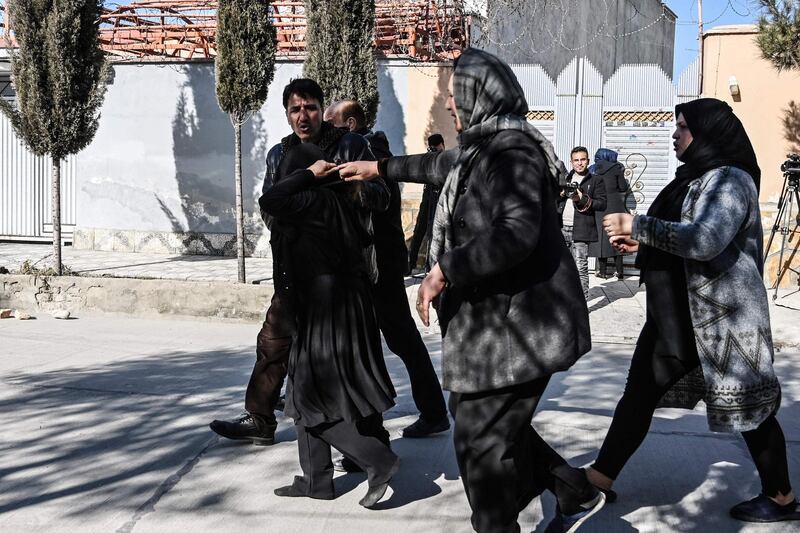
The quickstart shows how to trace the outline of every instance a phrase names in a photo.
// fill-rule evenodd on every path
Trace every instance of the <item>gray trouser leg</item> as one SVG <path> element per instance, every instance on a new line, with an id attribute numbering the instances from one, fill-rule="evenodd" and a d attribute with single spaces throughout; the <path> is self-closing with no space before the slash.
<path id="1" fill-rule="evenodd" d="M 588 243 L 575 241 L 572 248 L 573 256 L 575 260 L 579 275 L 585 297 L 588 298 L 589 285 L 588 262 Z"/>

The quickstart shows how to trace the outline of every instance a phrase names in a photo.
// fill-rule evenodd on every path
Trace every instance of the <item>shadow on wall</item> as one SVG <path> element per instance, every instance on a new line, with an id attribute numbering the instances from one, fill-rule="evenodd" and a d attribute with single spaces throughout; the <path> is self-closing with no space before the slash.
<path id="1" fill-rule="evenodd" d="M 449 79 L 453 71 L 452 68 L 443 67 L 438 69 L 437 91 L 435 95 L 429 112 L 427 125 L 425 131 L 425 141 L 427 144 L 427 137 L 433 134 L 438 133 L 442 134 L 445 140 L 445 144 L 446 148 L 451 148 L 457 145 L 455 128 L 451 127 L 442 128 L 443 124 L 451 125 L 453 120 L 449 112 L 446 108 L 446 102 L 448 95 L 448 87 Z"/>
<path id="2" fill-rule="evenodd" d="M 783 120 L 784 134 L 785 138 L 788 143 L 788 149 L 793 153 L 800 153 L 800 105 L 795 101 L 790 101 L 788 107 L 783 110 L 784 114 Z"/>
<path id="3" fill-rule="evenodd" d="M 185 78 L 176 106 L 172 123 L 173 151 L 180 204 L 187 223 L 184 227 L 162 199 L 157 197 L 161 209 L 169 219 L 175 232 L 188 234 L 187 239 L 199 238 L 198 233 L 214 233 L 235 234 L 234 151 L 233 129 L 228 115 L 220 110 L 215 96 L 215 79 L 213 65 L 188 65 L 180 68 Z M 242 166 L 246 233 L 261 233 L 262 225 L 256 209 L 255 182 L 263 173 L 267 142 L 263 118 L 259 111 L 242 128 Z M 248 251 L 252 251 L 252 243 L 247 242 Z M 225 246 L 236 246 L 232 240 Z"/>
<path id="4" fill-rule="evenodd" d="M 406 154 L 405 142 L 406 128 L 403 108 L 397 97 L 393 79 L 389 74 L 389 65 L 379 62 L 377 71 L 380 100 L 377 114 L 378 120 L 375 125 L 375 130 L 381 130 L 385 132 L 390 142 L 390 149 L 394 155 Z"/>

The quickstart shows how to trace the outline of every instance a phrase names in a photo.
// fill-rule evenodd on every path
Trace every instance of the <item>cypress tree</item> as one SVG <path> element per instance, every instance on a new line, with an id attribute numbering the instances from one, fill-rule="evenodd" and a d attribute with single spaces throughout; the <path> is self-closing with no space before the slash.
<path id="1" fill-rule="evenodd" d="M 216 93 L 219 107 L 229 115 L 234 130 L 236 215 L 237 235 L 238 281 L 245 283 L 245 249 L 241 157 L 241 128 L 264 103 L 274 74 L 275 50 L 275 32 L 270 19 L 270 4 L 268 0 L 220 0 L 218 9 L 217 56 L 215 61 L 216 77 Z"/>
<path id="2" fill-rule="evenodd" d="M 795 69 L 800 69 L 800 0 L 759 0 L 764 13 L 759 20 L 757 42 L 763 58 L 771 62 L 778 70 Z"/>
<path id="3" fill-rule="evenodd" d="M 91 142 L 98 128 L 100 108 L 104 98 L 109 67 L 97 41 L 102 2 L 97 0 L 10 0 L 7 4 L 11 23 L 19 48 L 11 54 L 12 76 L 17 98 L 13 103 L 0 100 L 0 110 L 9 117 L 17 134 L 32 152 L 40 156 L 49 155 L 52 163 L 52 210 L 54 257 L 54 268 L 60 276 L 63 271 L 61 256 L 61 223 L 60 164 L 66 156 L 79 152 Z"/>
<path id="4" fill-rule="evenodd" d="M 375 15 L 375 0 L 346 0 L 334 2 L 325 0 L 306 0 L 307 34 L 306 32 L 307 56 L 304 67 L 305 75 L 317 81 L 322 88 L 328 102 L 344 99 L 353 99 L 359 102 L 365 110 L 368 126 L 372 126 L 376 118 L 379 100 L 377 81 L 377 66 L 374 39 Z"/>

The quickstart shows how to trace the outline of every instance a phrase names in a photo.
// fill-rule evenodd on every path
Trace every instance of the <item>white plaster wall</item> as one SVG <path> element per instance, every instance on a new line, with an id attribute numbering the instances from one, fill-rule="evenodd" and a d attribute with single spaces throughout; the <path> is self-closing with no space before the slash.
<path id="1" fill-rule="evenodd" d="M 99 129 L 92 144 L 79 154 L 77 196 L 77 227 L 157 231 L 192 231 L 234 233 L 233 130 L 228 118 L 218 107 L 214 91 L 214 71 L 212 63 L 183 63 L 179 64 L 118 64 L 114 66 L 115 77 L 104 102 Z M 282 104 L 282 90 L 291 79 L 302 75 L 302 63 L 281 61 L 277 66 L 266 104 L 243 128 L 243 173 L 248 232 L 261 232 L 256 203 L 263 178 L 265 157 L 269 148 L 290 132 Z M 376 128 L 386 131 L 394 154 L 405 153 L 405 112 L 409 95 L 407 67 L 382 61 L 378 69 L 381 100 Z"/>

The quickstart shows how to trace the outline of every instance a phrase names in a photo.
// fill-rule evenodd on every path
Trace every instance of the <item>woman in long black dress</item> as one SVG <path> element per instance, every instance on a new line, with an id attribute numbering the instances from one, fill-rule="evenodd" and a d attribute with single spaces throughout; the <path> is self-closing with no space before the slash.
<path id="1" fill-rule="evenodd" d="M 369 238 L 356 216 L 353 185 L 323 177 L 333 165 L 324 161 L 324 155 L 318 147 L 307 143 L 291 148 L 282 162 L 282 178 L 260 198 L 259 204 L 281 227 L 279 242 L 273 242 L 274 258 L 288 281 L 276 290 L 285 291 L 292 301 L 297 320 L 297 335 L 292 345 L 289 362 L 285 413 L 295 419 L 302 476 L 295 476 L 294 484 L 274 490 L 278 496 L 302 496 L 331 500 L 334 495 L 331 445 L 368 473 L 369 492 L 359 503 L 371 508 L 380 500 L 399 465 L 399 458 L 377 437 L 360 434 L 357 424 L 380 415 L 394 404 L 395 393 L 384 362 L 379 332 L 370 297 L 366 265 L 362 252 Z"/>

